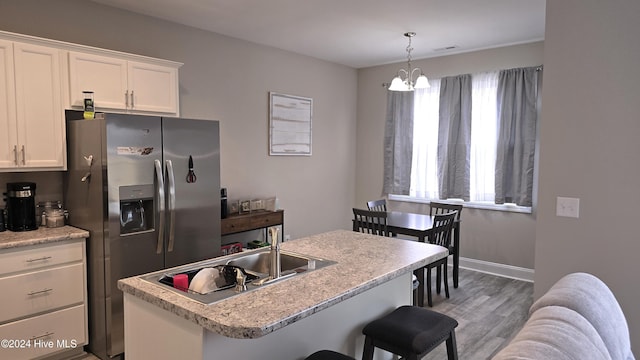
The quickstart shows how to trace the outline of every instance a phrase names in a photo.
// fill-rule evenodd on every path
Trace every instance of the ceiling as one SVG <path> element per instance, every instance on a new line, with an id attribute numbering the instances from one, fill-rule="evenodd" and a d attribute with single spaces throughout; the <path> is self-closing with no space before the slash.
<path id="1" fill-rule="evenodd" d="M 412 39 L 412 58 L 418 59 L 544 40 L 545 0 L 304 0 L 93 0 L 91 1 L 249 41 L 357 68 L 367 67 L 406 60 L 406 48 L 409 41 L 402 35 L 409 30 L 418 34 Z"/>

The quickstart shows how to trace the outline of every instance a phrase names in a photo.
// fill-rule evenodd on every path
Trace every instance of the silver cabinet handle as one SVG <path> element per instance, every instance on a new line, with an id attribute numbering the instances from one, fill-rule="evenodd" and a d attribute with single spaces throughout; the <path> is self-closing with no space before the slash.
<path id="1" fill-rule="evenodd" d="M 125 105 L 128 110 L 129 107 L 129 98 L 128 89 L 125 93 Z"/>
<path id="2" fill-rule="evenodd" d="M 130 95 L 131 97 L 131 108 L 134 108 L 135 107 L 134 102 L 134 91 L 132 90 Z"/>
<path id="3" fill-rule="evenodd" d="M 166 160 L 166 164 L 168 183 L 169 198 L 168 202 L 169 218 L 169 240 L 167 250 L 169 252 L 173 251 L 175 240 L 175 194 L 175 178 L 172 164 L 172 160 Z"/>
<path id="4" fill-rule="evenodd" d="M 39 261 L 44 261 L 48 260 L 52 258 L 52 256 L 44 256 L 44 257 L 29 259 L 26 260 L 27 264 L 28 263 Z"/>
<path id="5" fill-rule="evenodd" d="M 160 160 L 155 159 L 154 163 L 157 185 L 157 205 L 159 218 L 158 235 L 156 253 L 161 255 L 163 248 L 164 233 L 165 221 L 165 196 L 162 165 Z"/>
<path id="6" fill-rule="evenodd" d="M 26 165 L 25 150 L 25 148 L 23 144 L 21 148 L 22 156 L 22 164 L 25 165 Z"/>
<path id="7" fill-rule="evenodd" d="M 28 293 L 27 295 L 32 296 L 36 295 L 41 294 L 47 293 L 53 291 L 53 289 L 49 288 L 45 288 L 45 289 L 38 291 L 33 291 Z"/>
<path id="8" fill-rule="evenodd" d="M 18 154 L 17 145 L 14 145 L 14 161 L 15 165 L 18 165 Z"/>
<path id="9" fill-rule="evenodd" d="M 31 340 L 35 340 L 49 337 L 55 334 L 53 333 L 55 332 L 47 332 L 44 334 L 39 336 L 35 336 L 31 337 Z"/>

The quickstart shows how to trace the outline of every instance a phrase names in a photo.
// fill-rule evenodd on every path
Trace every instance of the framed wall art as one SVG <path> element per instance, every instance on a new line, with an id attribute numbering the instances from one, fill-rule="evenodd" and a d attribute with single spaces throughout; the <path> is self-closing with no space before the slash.
<path id="1" fill-rule="evenodd" d="M 251 201 L 249 200 L 243 200 L 239 201 L 239 213 L 242 214 L 250 213 L 251 211 Z"/>
<path id="2" fill-rule="evenodd" d="M 312 104 L 313 100 L 309 98 L 270 92 L 270 118 L 269 155 L 288 155 L 311 156 L 312 152 Z"/>

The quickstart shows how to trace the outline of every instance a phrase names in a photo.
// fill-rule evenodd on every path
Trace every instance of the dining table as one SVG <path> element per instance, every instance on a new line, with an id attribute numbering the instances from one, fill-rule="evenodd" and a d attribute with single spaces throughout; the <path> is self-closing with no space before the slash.
<path id="1" fill-rule="evenodd" d="M 398 234 L 416 237 L 419 242 L 426 242 L 432 229 L 434 216 L 423 214 L 394 211 L 387 211 L 387 229 L 392 234 Z M 453 272 L 453 278 L 454 288 L 458 288 L 459 270 L 459 255 L 460 243 L 459 239 L 460 229 L 460 221 L 456 220 L 453 225 L 452 242 Z M 423 305 L 424 291 L 424 270 L 421 277 L 417 272 L 416 275 L 421 280 L 418 295 L 418 303 Z"/>

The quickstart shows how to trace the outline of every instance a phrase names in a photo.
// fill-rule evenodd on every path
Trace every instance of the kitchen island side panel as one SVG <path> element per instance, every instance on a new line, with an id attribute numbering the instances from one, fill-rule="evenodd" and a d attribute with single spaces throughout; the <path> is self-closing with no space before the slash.
<path id="1" fill-rule="evenodd" d="M 303 359 L 310 354 L 321 349 L 330 349 L 361 359 L 364 340 L 361 330 L 369 321 L 388 313 L 397 307 L 411 303 L 412 284 L 411 274 L 407 273 L 277 330 L 260 338 L 252 339 L 241 339 L 229 338 L 204 329 L 193 322 L 183 318 L 129 294 L 125 294 L 125 351 L 128 360 L 145 359 L 174 359 L 178 358 L 201 359 Z M 258 308 L 256 309 L 237 309 L 245 312 L 249 318 L 253 311 L 269 311 L 269 309 Z M 377 350 L 374 359 L 388 358 L 389 354 Z"/>

